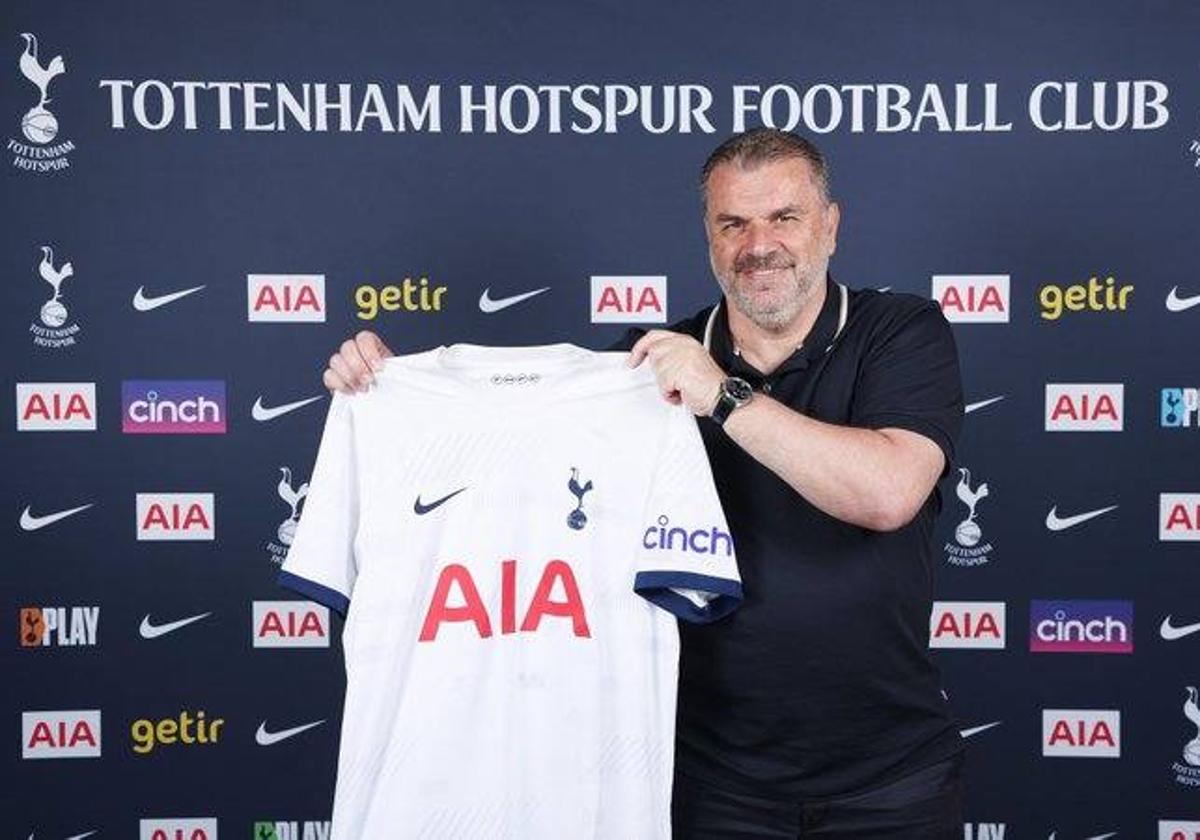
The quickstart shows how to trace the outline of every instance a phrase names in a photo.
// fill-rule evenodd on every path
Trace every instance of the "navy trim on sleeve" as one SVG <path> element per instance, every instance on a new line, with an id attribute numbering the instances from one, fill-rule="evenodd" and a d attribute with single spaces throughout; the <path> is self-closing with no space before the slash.
<path id="1" fill-rule="evenodd" d="M 337 612 L 344 618 L 349 608 L 349 598 L 340 592 L 329 587 L 287 571 L 281 570 L 277 576 L 277 583 L 298 593 Z"/>
<path id="2" fill-rule="evenodd" d="M 726 616 L 739 606 L 743 597 L 741 583 L 735 580 L 689 572 L 661 571 L 643 571 L 636 574 L 633 589 L 642 597 L 682 619 L 694 623 L 710 623 Z M 689 589 L 716 595 L 702 608 L 686 597 L 677 593 L 673 589 Z"/>

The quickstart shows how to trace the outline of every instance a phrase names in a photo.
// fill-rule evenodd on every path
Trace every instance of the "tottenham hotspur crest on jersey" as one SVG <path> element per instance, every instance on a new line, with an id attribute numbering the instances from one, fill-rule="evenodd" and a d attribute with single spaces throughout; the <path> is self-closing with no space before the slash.
<path id="1" fill-rule="evenodd" d="M 567 523 L 573 530 L 582 530 L 589 519 L 582 509 L 585 494 L 593 489 L 593 482 L 589 480 L 581 486 L 579 482 L 579 469 L 572 467 L 567 489 L 577 498 L 576 507 L 567 515 Z"/>

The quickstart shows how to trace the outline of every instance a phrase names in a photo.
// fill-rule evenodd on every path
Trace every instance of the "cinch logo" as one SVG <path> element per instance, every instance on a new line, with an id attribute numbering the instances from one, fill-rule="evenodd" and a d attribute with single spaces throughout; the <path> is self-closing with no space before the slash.
<path id="1" fill-rule="evenodd" d="M 1133 653 L 1133 602 L 1084 600 L 1070 601 L 1051 601 L 1033 600 L 1030 606 L 1030 652 L 1068 653 L 1082 652 L 1124 654 Z"/>
<path id="2" fill-rule="evenodd" d="M 1158 840 L 1200 840 L 1200 821 L 1160 820 L 1158 824 Z"/>
<path id="3" fill-rule="evenodd" d="M 591 276 L 591 323 L 667 323 L 667 278 L 663 276 Z"/>
<path id="4" fill-rule="evenodd" d="M 16 383 L 17 430 L 22 431 L 92 431 L 96 430 L 96 391 L 94 383 Z"/>
<path id="5" fill-rule="evenodd" d="M 1124 414 L 1123 407 L 1123 383 L 1089 384 L 1063 384 L 1047 383 L 1045 394 L 1045 431 L 1122 431 Z"/>
<path id="6" fill-rule="evenodd" d="M 1160 500 L 1159 537 L 1160 541 L 1200 541 L 1200 493 L 1161 493 Z"/>
<path id="7" fill-rule="evenodd" d="M 206 745 L 218 743 L 224 719 L 218 718 L 208 721 L 204 711 L 199 711 L 193 716 L 186 711 L 182 711 L 177 718 L 162 719 L 156 722 L 146 719 L 135 720 L 131 725 L 131 736 L 133 743 L 133 751 L 140 755 L 147 755 L 160 745 L 182 744 L 188 747 L 195 744 Z"/>
<path id="8" fill-rule="evenodd" d="M 1058 320 L 1065 311 L 1077 312 L 1086 310 L 1092 312 L 1115 311 L 1125 311 L 1128 306 L 1128 300 L 1134 289 L 1133 285 L 1116 286 L 1114 278 L 1109 276 L 1102 282 L 1093 275 L 1086 284 L 1079 284 L 1063 287 L 1051 284 L 1042 287 L 1039 292 L 1039 301 L 1041 305 L 1041 318 L 1048 320 Z"/>
<path id="9" fill-rule="evenodd" d="M 99 606 L 66 607 L 42 606 L 21 608 L 19 620 L 20 646 L 25 647 L 73 646 L 95 646 L 97 642 Z"/>
<path id="10" fill-rule="evenodd" d="M 218 822 L 216 818 L 158 818 L 154 819 L 141 819 L 139 823 L 139 840 L 218 840 L 217 827 Z"/>
<path id="11" fill-rule="evenodd" d="M 370 285 L 360 285 L 355 290 L 355 302 L 358 308 L 357 317 L 363 320 L 373 320 L 381 310 L 392 312 L 402 310 L 408 312 L 440 312 L 447 289 L 445 285 L 431 286 L 427 277 L 421 277 L 418 282 L 407 276 L 400 285 L 387 285 L 377 288 Z"/>
<path id="12" fill-rule="evenodd" d="M 938 303 L 948 321 L 962 323 L 1007 323 L 1010 319 L 1009 275 L 933 275 L 932 280 L 932 296 Z"/>
<path id="13" fill-rule="evenodd" d="M 136 497 L 136 520 L 137 540 L 142 541 L 171 540 L 213 540 L 215 536 L 215 516 L 214 493 L 138 493 Z"/>
<path id="14" fill-rule="evenodd" d="M 141 434 L 222 434 L 226 432 L 226 406 L 225 383 L 221 381 L 163 381 L 136 380 L 122 382 L 122 429 L 124 433 Z"/>
<path id="15" fill-rule="evenodd" d="M 253 647 L 260 648 L 299 647 L 309 648 L 316 647 L 329 648 L 329 612 L 327 607 L 304 601 L 254 601 L 252 607 L 252 631 Z"/>
<path id="16" fill-rule="evenodd" d="M 330 837 L 331 823 L 327 821 L 259 821 L 254 824 L 253 840 L 326 840 Z"/>
<path id="17" fill-rule="evenodd" d="M 35 711 L 22 713 L 22 759 L 43 759 L 99 757 L 101 753 L 101 712 L 97 710 L 80 710 L 76 711 Z"/>
<path id="18" fill-rule="evenodd" d="M 1161 392 L 1161 402 L 1160 425 L 1167 428 L 1200 428 L 1200 388 L 1163 388 Z"/>
<path id="19" fill-rule="evenodd" d="M 1048 757 L 1089 758 L 1114 758 L 1120 756 L 1120 712 L 1116 710 L 1083 710 L 1045 709 L 1043 713 L 1042 755 Z"/>
<path id="20" fill-rule="evenodd" d="M 1006 824 L 979 823 L 975 824 L 967 823 L 964 826 L 964 840 L 1005 840 Z"/>
<path id="21" fill-rule="evenodd" d="M 252 274 L 247 276 L 248 300 L 248 320 L 252 322 L 324 322 L 326 318 L 325 283 L 324 275 Z"/>
<path id="22" fill-rule="evenodd" d="M 645 530 L 643 538 L 643 547 L 652 550 L 680 551 L 687 553 L 733 556 L 733 542 L 730 534 L 714 526 L 708 529 L 689 530 L 683 527 L 669 527 L 669 518 L 665 515 L 660 515 L 657 520 L 657 525 L 652 525 Z"/>
<path id="23" fill-rule="evenodd" d="M 930 636 L 929 647 L 934 649 L 955 648 L 1004 649 L 1006 644 L 1006 606 L 1004 602 L 939 602 L 934 602 L 930 620 Z"/>

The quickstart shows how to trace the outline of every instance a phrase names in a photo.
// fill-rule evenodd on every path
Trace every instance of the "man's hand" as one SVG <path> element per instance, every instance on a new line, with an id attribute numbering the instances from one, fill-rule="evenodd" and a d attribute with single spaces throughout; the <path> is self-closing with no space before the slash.
<path id="1" fill-rule="evenodd" d="M 659 389 L 665 399 L 674 404 L 683 404 L 695 415 L 708 416 L 716 406 L 722 382 L 727 376 L 700 343 L 690 336 L 665 330 L 650 330 L 631 347 L 627 365 L 632 368 L 648 360 L 655 375 Z"/>
<path id="2" fill-rule="evenodd" d="M 328 368 L 323 373 L 322 381 L 328 389 L 349 394 L 359 391 L 365 391 L 374 380 L 373 373 L 382 369 L 383 360 L 394 355 L 376 334 L 369 331 L 360 331 L 351 339 L 346 340 L 330 359 Z"/>

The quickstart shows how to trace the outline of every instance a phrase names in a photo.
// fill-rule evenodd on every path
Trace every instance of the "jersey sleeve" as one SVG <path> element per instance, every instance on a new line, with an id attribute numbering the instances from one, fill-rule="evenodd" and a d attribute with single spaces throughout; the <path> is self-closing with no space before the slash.
<path id="1" fill-rule="evenodd" d="M 741 602 L 742 590 L 733 541 L 720 504 L 704 446 L 693 416 L 683 407 L 670 408 L 643 512 L 642 527 L 638 539 L 634 590 L 649 601 L 683 619 L 697 623 L 712 622 L 732 612 Z"/>
<path id="2" fill-rule="evenodd" d="M 316 459 L 293 542 L 278 576 L 278 583 L 312 600 L 334 609 L 344 616 L 349 606 L 357 570 L 353 547 L 358 523 L 359 500 L 353 418 L 349 396 L 335 392 L 328 412 Z"/>

